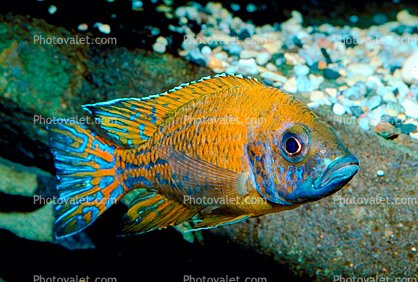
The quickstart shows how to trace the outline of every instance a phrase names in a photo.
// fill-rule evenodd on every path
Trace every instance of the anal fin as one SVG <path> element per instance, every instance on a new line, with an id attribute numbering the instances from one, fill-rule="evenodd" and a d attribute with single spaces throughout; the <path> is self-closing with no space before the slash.
<path id="1" fill-rule="evenodd" d="M 122 221 L 122 225 L 121 236 L 145 233 L 157 229 L 162 229 L 167 227 L 177 225 L 193 217 L 197 212 L 192 210 L 188 207 L 167 198 L 155 192 L 149 191 L 145 191 L 137 196 L 131 203 L 128 211 Z"/>

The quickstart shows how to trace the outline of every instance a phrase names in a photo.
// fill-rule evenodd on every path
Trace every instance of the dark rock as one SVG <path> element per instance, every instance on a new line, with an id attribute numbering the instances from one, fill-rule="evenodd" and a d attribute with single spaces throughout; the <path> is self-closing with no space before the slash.
<path id="1" fill-rule="evenodd" d="M 385 121 L 395 126 L 396 127 L 400 128 L 403 124 L 402 125 L 402 120 L 399 119 L 395 117 L 387 115 L 383 115 L 385 116 L 382 116 L 381 120 L 384 121 Z"/>
<path id="2" fill-rule="evenodd" d="M 244 28 L 245 29 L 242 29 L 238 36 L 239 38 L 239 39 L 243 40 L 248 38 L 251 37 L 251 34 L 248 29 Z"/>
<path id="3" fill-rule="evenodd" d="M 359 118 L 364 112 L 360 106 L 353 106 L 351 107 L 350 108 L 350 109 L 354 117 L 355 116 L 357 118 Z"/>
<path id="4" fill-rule="evenodd" d="M 333 70 L 329 68 L 324 68 L 323 71 L 324 77 L 330 80 L 334 80 L 340 77 L 340 74 L 336 71 Z"/>
<path id="5" fill-rule="evenodd" d="M 310 65 L 309 65 L 311 72 L 317 72 L 319 70 L 318 65 L 318 61 L 314 63 Z"/>
<path id="6" fill-rule="evenodd" d="M 402 35 L 409 30 L 409 29 L 410 28 L 405 25 L 402 24 L 397 27 L 391 30 L 394 32 L 399 35 Z"/>
<path id="7" fill-rule="evenodd" d="M 321 50 L 321 52 L 325 59 L 327 64 L 331 64 L 332 62 L 332 61 L 326 49 L 324 48 L 319 49 Z"/>
<path id="8" fill-rule="evenodd" d="M 402 124 L 404 125 L 400 126 L 400 129 L 403 134 L 409 134 L 413 132 L 417 131 L 417 126 L 413 124 Z"/>
<path id="9" fill-rule="evenodd" d="M 346 48 L 353 48 L 357 45 L 356 41 L 352 36 L 348 36 L 347 38 L 341 40 L 341 42 L 343 42 L 344 43 Z"/>

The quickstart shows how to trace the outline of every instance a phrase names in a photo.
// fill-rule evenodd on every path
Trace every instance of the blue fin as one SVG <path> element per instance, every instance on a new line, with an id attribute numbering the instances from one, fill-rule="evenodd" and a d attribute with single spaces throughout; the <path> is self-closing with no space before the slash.
<path id="1" fill-rule="evenodd" d="M 117 171 L 114 154 L 116 147 L 104 139 L 96 135 L 92 132 L 84 125 L 77 123 L 68 123 L 66 124 L 55 124 L 49 127 L 49 144 L 54 158 L 58 182 L 57 188 L 59 196 L 56 206 L 56 211 L 55 234 L 57 238 L 66 237 L 81 231 L 94 222 L 106 209 L 123 196 L 125 192 L 117 176 Z"/>

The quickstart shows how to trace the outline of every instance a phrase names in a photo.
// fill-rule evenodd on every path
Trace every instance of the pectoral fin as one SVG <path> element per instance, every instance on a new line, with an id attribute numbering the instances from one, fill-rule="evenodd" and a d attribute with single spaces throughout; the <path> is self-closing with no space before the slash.
<path id="1" fill-rule="evenodd" d="M 177 151 L 170 147 L 161 145 L 156 150 L 158 155 L 163 159 L 167 160 L 169 165 L 172 185 L 178 189 L 182 195 L 188 195 L 197 199 L 198 198 L 212 199 L 213 201 L 206 201 L 210 205 L 216 205 L 222 202 L 223 204 L 227 203 L 229 199 L 240 197 L 246 194 L 245 182 L 247 178 L 246 173 L 240 173 L 219 167 L 203 160 L 194 159 L 182 153 Z M 205 205 L 203 200 L 203 205 Z"/>
<path id="2" fill-rule="evenodd" d="M 196 231 L 204 229 L 208 229 L 215 228 L 219 226 L 234 224 L 242 221 L 250 217 L 249 215 L 231 215 L 213 214 L 209 214 L 204 217 L 202 221 L 189 231 Z"/>

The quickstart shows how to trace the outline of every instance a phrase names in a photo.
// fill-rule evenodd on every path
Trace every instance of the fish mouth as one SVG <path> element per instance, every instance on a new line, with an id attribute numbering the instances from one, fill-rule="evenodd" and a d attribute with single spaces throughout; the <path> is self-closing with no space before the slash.
<path id="1" fill-rule="evenodd" d="M 336 192 L 348 183 L 354 176 L 357 172 L 359 168 L 359 161 L 354 155 L 350 155 L 338 159 L 328 166 L 328 167 L 324 173 L 314 181 L 313 186 L 314 189 L 321 192 L 326 196 Z"/>
<path id="2" fill-rule="evenodd" d="M 286 195 L 281 199 L 280 203 L 289 205 L 299 204 L 316 201 L 335 193 L 345 186 L 354 176 L 357 172 L 359 168 L 359 161 L 354 155 L 349 155 L 340 158 L 331 163 L 323 173 L 315 179 L 310 179 L 305 182 L 296 188 L 294 192 Z"/>

